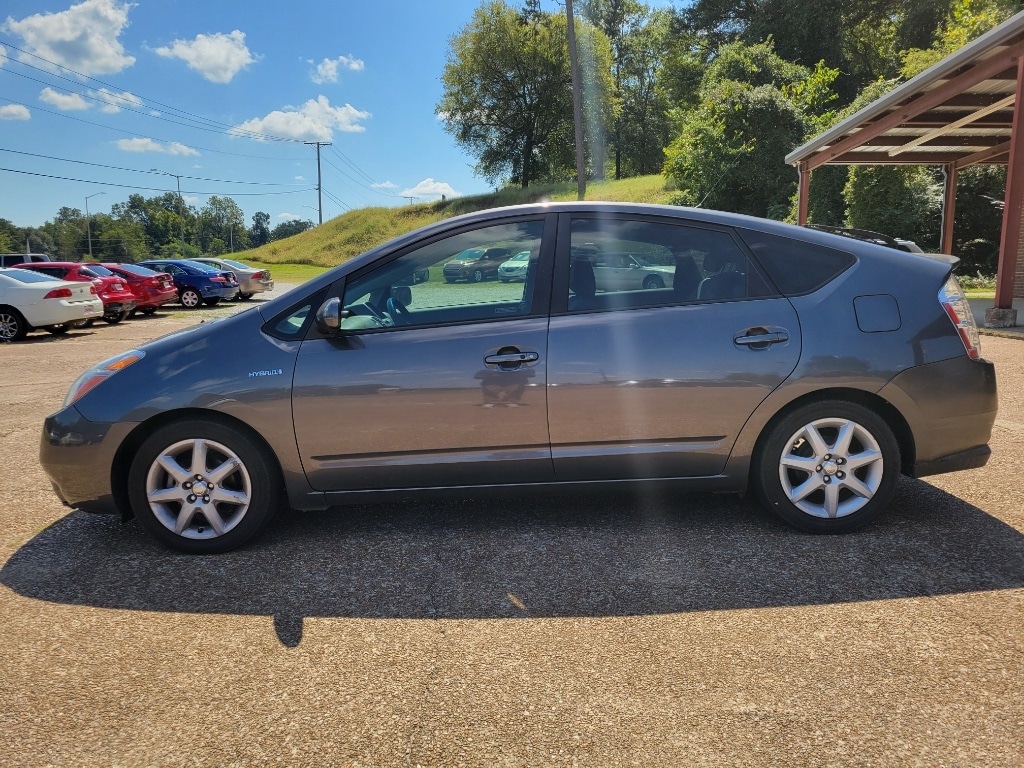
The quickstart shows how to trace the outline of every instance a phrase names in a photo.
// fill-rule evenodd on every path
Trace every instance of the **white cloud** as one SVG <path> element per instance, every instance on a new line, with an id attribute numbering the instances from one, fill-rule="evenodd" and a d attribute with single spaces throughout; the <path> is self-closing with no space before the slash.
<path id="1" fill-rule="evenodd" d="M 436 181 L 431 178 L 426 178 L 413 187 L 404 190 L 398 194 L 404 197 L 415 197 L 419 198 L 432 197 L 439 197 L 443 195 L 449 198 L 457 197 L 461 195 L 448 184 L 449 183 Z"/>
<path id="2" fill-rule="evenodd" d="M 105 88 L 102 88 L 97 91 L 91 92 L 91 95 L 104 102 L 100 109 L 105 113 L 115 113 L 120 112 L 121 107 L 140 107 L 143 103 L 139 97 L 129 92 L 114 93 Z"/>
<path id="3" fill-rule="evenodd" d="M 74 111 L 87 110 L 90 106 L 83 97 L 75 93 L 61 93 L 56 91 L 49 87 L 45 87 L 38 96 L 41 101 L 57 108 L 63 111 Z"/>
<path id="4" fill-rule="evenodd" d="M 55 13 L 38 13 L 17 21 L 9 17 L 0 27 L 2 31 L 22 37 L 28 51 L 58 65 L 72 69 L 85 75 L 111 74 L 120 72 L 135 63 L 135 57 L 126 55 L 118 38 L 127 26 L 130 3 L 119 3 L 114 0 L 86 0 L 63 11 Z M 22 53 L 18 59 L 56 71 L 57 67 Z"/>
<path id="5" fill-rule="evenodd" d="M 292 213 L 284 212 L 279 214 L 275 217 L 284 221 L 292 220 L 296 220 L 301 218 L 301 216 Z"/>
<path id="6" fill-rule="evenodd" d="M 299 108 L 289 107 L 274 111 L 262 118 L 253 118 L 231 129 L 230 134 L 237 136 L 244 136 L 252 133 L 307 141 L 331 141 L 334 129 L 344 132 L 363 132 L 366 128 L 359 122 L 370 118 L 370 113 L 356 109 L 347 103 L 339 107 L 332 107 L 326 97 L 321 95 L 315 100 L 309 100 Z M 256 136 L 248 136 L 257 140 L 264 140 Z"/>
<path id="7" fill-rule="evenodd" d="M 3 67 L 6 62 L 8 58 L 5 47 L 0 45 L 0 67 Z"/>
<path id="8" fill-rule="evenodd" d="M 375 183 L 371 185 L 374 188 L 383 189 L 388 190 L 397 188 L 398 185 L 397 185 L 389 180 L 379 183 Z"/>
<path id="9" fill-rule="evenodd" d="M 132 139 L 121 139 L 116 142 L 116 146 L 123 151 L 137 153 L 152 152 L 172 155 L 187 156 L 197 156 L 201 153 L 194 149 L 178 142 L 162 143 L 149 138 L 134 138 Z"/>
<path id="10" fill-rule="evenodd" d="M 294 176 L 294 180 L 301 183 L 306 181 L 305 177 L 301 175 Z"/>
<path id="11" fill-rule="evenodd" d="M 0 106 L 0 120 L 29 120 L 31 116 L 29 111 L 24 105 L 17 104 Z"/>
<path id="12" fill-rule="evenodd" d="M 324 59 L 316 66 L 316 70 L 310 76 L 312 81 L 317 84 L 333 83 L 338 81 L 339 69 L 346 69 L 350 71 L 362 71 L 365 67 L 363 60 L 349 56 L 342 55 L 335 59 Z M 311 65 L 313 60 L 308 60 Z"/>
<path id="13" fill-rule="evenodd" d="M 156 48 L 155 53 L 164 57 L 181 59 L 192 69 L 211 82 L 220 83 L 229 83 L 238 72 L 255 62 L 257 58 L 250 52 L 245 43 L 245 34 L 237 29 L 228 34 L 218 33 L 211 35 L 199 34 L 191 41 L 177 39 L 169 46 Z"/>

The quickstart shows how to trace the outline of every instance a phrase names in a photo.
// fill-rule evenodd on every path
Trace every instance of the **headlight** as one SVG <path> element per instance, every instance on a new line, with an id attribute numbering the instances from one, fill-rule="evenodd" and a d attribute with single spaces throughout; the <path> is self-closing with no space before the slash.
<path id="1" fill-rule="evenodd" d="M 102 382 L 116 373 L 141 360 L 146 354 L 140 350 L 130 350 L 124 353 L 101 362 L 81 375 L 70 388 L 64 400 L 63 408 L 75 402 Z"/>

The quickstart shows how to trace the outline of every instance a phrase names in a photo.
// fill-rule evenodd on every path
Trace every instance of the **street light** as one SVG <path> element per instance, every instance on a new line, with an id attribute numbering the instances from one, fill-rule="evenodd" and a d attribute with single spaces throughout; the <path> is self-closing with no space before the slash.
<path id="1" fill-rule="evenodd" d="M 181 230 L 181 258 L 185 259 L 185 244 L 184 225 L 183 202 L 181 193 L 180 182 L 181 176 L 164 171 L 160 169 L 153 168 L 149 171 L 171 176 L 176 178 L 179 201 L 179 215 Z"/>
<path id="2" fill-rule="evenodd" d="M 87 234 L 88 244 L 89 260 L 93 261 L 93 255 L 91 239 L 91 222 L 88 205 L 88 200 L 92 197 L 104 194 L 106 193 L 101 191 L 85 197 L 85 201 L 87 225 Z"/>

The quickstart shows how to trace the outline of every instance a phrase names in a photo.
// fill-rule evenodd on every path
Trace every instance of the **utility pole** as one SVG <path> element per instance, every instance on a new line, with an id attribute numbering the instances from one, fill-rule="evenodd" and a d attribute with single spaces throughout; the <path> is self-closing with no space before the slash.
<path id="1" fill-rule="evenodd" d="M 176 178 L 179 203 L 179 214 L 181 233 L 181 258 L 185 259 L 185 244 L 184 223 L 183 202 L 180 185 L 180 181 L 181 175 L 174 174 L 158 169 L 152 168 L 150 172 L 156 172 Z"/>
<path id="2" fill-rule="evenodd" d="M 568 43 L 570 60 L 573 100 L 574 132 L 576 149 L 578 200 L 584 200 L 586 189 L 586 173 L 584 157 L 584 148 L 581 83 L 575 32 L 572 0 L 566 0 L 566 10 L 568 25 Z"/>
<path id="3" fill-rule="evenodd" d="M 320 150 L 321 146 L 331 146 L 331 142 L 317 142 L 303 142 L 307 145 L 316 146 L 317 154 L 317 159 L 318 181 L 317 185 L 318 199 L 318 207 L 319 223 L 321 226 L 323 222 L 322 211 L 322 182 L 321 173 Z"/>
<path id="4" fill-rule="evenodd" d="M 93 255 L 91 239 L 91 222 L 88 205 L 88 200 L 92 197 L 105 194 L 105 192 L 99 192 L 85 196 L 86 215 L 87 223 L 87 234 L 88 244 L 89 260 L 93 261 Z"/>

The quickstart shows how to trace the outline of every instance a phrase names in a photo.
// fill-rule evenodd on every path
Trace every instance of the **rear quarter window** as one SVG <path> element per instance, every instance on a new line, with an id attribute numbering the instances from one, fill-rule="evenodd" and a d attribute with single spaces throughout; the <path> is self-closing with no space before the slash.
<path id="1" fill-rule="evenodd" d="M 782 293 L 788 296 L 811 293 L 837 277 L 855 263 L 855 257 L 851 253 L 785 237 L 752 230 L 738 229 L 739 233 L 759 262 Z"/>

